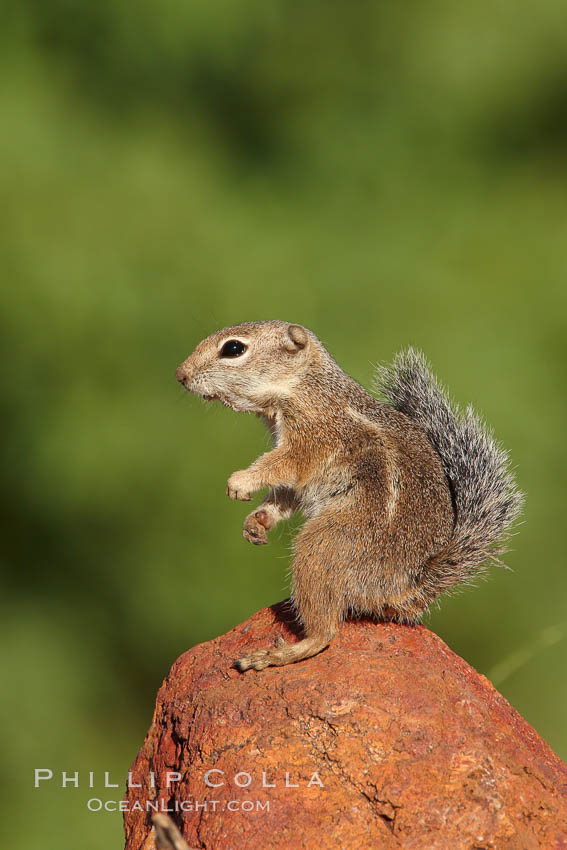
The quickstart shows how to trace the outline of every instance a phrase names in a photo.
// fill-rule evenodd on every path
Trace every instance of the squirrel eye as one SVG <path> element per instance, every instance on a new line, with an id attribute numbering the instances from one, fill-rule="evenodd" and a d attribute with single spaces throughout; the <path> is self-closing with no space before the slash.
<path id="1" fill-rule="evenodd" d="M 241 356 L 246 350 L 247 346 L 241 342 L 237 340 L 228 340 L 223 346 L 220 352 L 220 357 L 228 357 L 232 358 Z"/>

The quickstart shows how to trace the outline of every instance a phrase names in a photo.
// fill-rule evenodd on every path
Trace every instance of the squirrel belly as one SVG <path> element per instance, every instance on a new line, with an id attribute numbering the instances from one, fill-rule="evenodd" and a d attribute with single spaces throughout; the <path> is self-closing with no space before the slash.
<path id="1" fill-rule="evenodd" d="M 482 571 L 487 560 L 503 550 L 505 537 L 520 511 L 523 502 L 509 469 L 508 457 L 470 408 L 464 414 L 451 404 L 420 353 L 409 349 L 377 373 L 377 388 L 384 400 L 377 400 L 341 369 L 315 335 L 303 326 L 277 321 L 246 323 L 221 330 L 205 339 L 178 369 L 177 377 L 186 389 L 209 400 L 218 400 L 236 410 L 255 412 L 266 421 L 275 445 L 248 468 L 231 474 L 227 487 L 229 497 L 248 501 L 255 491 L 269 487 L 265 500 L 245 519 L 243 536 L 253 544 L 265 544 L 268 530 L 301 508 L 307 520 L 294 541 L 292 600 L 306 636 L 299 643 L 253 652 L 238 661 L 240 670 L 286 664 L 309 657 L 327 647 L 344 617 L 363 613 L 414 624 L 435 598 L 459 584 L 469 582 Z"/>

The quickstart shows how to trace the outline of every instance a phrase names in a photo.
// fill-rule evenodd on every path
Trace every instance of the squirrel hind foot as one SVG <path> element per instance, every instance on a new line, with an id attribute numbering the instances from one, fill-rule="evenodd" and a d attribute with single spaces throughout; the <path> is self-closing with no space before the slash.
<path id="1" fill-rule="evenodd" d="M 237 660 L 234 665 L 241 673 L 249 669 L 262 670 L 269 666 L 282 666 L 311 657 L 319 653 L 329 645 L 331 637 L 313 636 L 304 639 L 294 644 L 288 644 L 284 642 L 279 642 L 277 647 L 258 650 Z"/>

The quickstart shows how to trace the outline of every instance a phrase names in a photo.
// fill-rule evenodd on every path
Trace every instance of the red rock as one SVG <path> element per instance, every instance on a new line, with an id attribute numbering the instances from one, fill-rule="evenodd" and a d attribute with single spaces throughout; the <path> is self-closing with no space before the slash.
<path id="1" fill-rule="evenodd" d="M 286 667 L 240 673 L 231 667 L 234 660 L 251 649 L 269 646 L 280 634 L 289 641 L 298 639 L 284 603 L 261 611 L 225 635 L 187 651 L 175 663 L 158 694 L 152 725 L 132 769 L 132 781 L 144 786 L 127 790 L 126 850 L 154 850 L 155 843 L 146 801 L 170 812 L 190 845 L 210 850 L 364 848 L 535 850 L 539 848 L 567 848 L 567 767 L 493 686 L 426 628 L 362 621 L 345 623 L 329 648 L 317 656 Z M 179 771 L 182 780 L 167 787 L 167 771 Z M 175 811 L 175 806 L 187 801 L 199 810 Z M 209 779 L 222 787 L 208 787 L 204 778 L 210 769 Z M 155 789 L 150 788 L 150 771 L 155 773 Z"/>

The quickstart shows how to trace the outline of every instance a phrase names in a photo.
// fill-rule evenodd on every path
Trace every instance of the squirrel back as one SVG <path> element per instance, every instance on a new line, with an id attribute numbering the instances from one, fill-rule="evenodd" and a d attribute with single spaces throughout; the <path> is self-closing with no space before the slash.
<path id="1" fill-rule="evenodd" d="M 449 483 L 455 512 L 455 523 L 452 536 L 446 546 L 430 560 L 422 581 L 437 593 L 446 591 L 458 584 L 469 583 L 484 572 L 489 559 L 505 567 L 497 556 L 506 551 L 506 542 L 523 506 L 524 494 L 518 490 L 510 465 L 508 453 L 497 443 L 492 433 L 469 405 L 464 411 L 452 403 L 432 372 L 423 354 L 410 347 L 397 355 L 391 365 L 377 368 L 376 389 L 391 405 L 414 421 L 425 433 L 437 452 Z"/>

